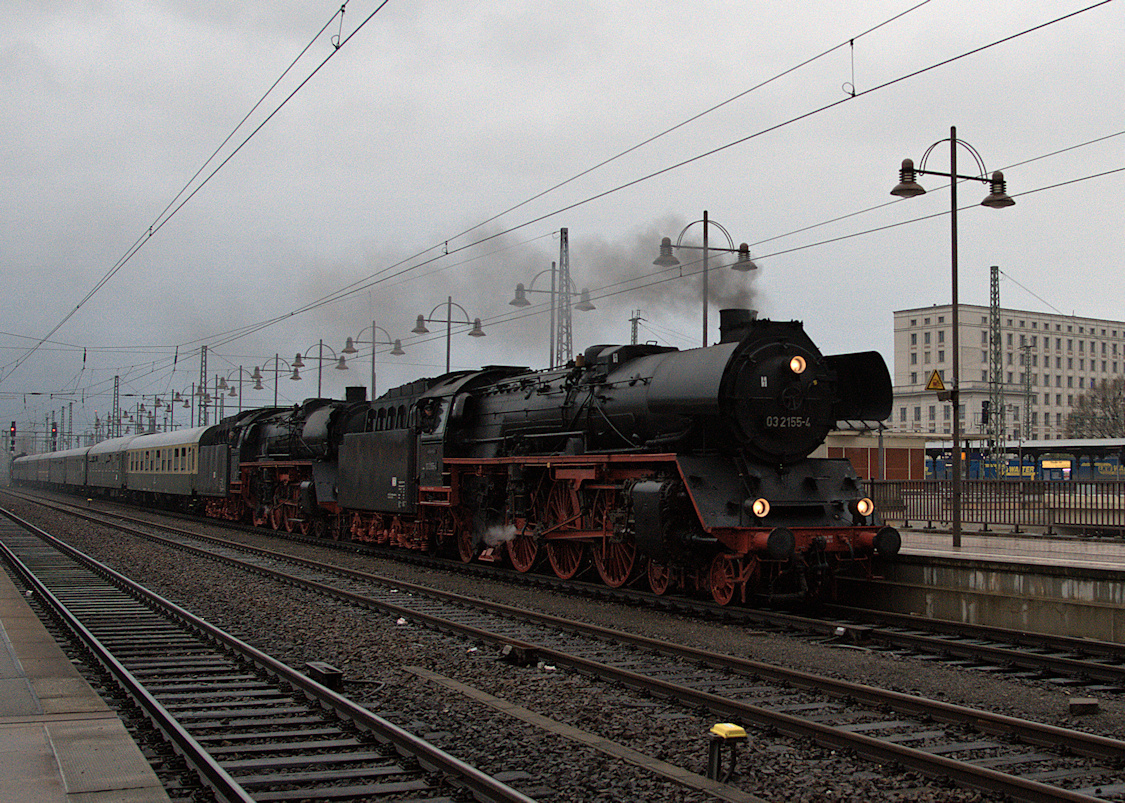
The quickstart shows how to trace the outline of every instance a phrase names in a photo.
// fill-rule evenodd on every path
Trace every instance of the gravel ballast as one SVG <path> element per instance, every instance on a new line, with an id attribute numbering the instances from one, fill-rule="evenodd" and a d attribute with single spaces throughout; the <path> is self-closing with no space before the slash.
<path id="1" fill-rule="evenodd" d="M 541 799 L 596 801 L 667 800 L 690 801 L 714 799 L 573 741 L 545 731 L 405 669 L 420 666 L 548 718 L 701 774 L 706 773 L 708 730 L 716 718 L 546 666 L 519 667 L 500 661 L 494 648 L 475 644 L 274 582 L 20 503 L 11 509 L 123 573 L 298 669 L 308 661 L 326 661 L 345 671 L 344 693 L 399 725 L 424 736 L 456 756 L 491 773 L 512 778 L 512 784 Z M 558 594 L 334 552 L 326 560 L 486 599 L 753 659 L 1115 737 L 1125 731 L 1125 705 L 1119 697 L 1101 696 L 1098 714 L 1072 717 L 1068 706 L 1074 690 L 851 647 L 813 643 L 797 638 Z M 769 801 L 970 801 L 994 799 L 893 767 L 884 767 L 803 740 L 789 739 L 750 730 L 750 740 L 740 755 L 736 788 Z"/>

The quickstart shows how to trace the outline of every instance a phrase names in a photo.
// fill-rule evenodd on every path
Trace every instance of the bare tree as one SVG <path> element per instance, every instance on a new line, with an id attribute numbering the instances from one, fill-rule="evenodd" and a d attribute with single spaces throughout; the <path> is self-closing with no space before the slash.
<path id="1" fill-rule="evenodd" d="M 1125 437 L 1125 377 L 1116 377 L 1096 384 L 1085 393 L 1079 396 L 1067 419 L 1066 434 L 1067 438 L 1116 438 Z"/>

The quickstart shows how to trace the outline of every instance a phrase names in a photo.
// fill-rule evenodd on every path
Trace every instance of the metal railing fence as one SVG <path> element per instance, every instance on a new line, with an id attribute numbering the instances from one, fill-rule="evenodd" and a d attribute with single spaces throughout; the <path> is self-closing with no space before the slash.
<path id="1" fill-rule="evenodd" d="M 977 524 L 983 531 L 993 527 L 1008 527 L 1017 532 L 1022 529 L 1043 528 L 1048 535 L 1061 532 L 1125 534 L 1125 481 L 1115 480 L 962 480 L 961 515 L 963 524 Z M 952 482 L 947 480 L 887 481 L 867 480 L 868 492 L 886 522 L 907 527 L 928 527 L 951 524 L 951 504 Z"/>

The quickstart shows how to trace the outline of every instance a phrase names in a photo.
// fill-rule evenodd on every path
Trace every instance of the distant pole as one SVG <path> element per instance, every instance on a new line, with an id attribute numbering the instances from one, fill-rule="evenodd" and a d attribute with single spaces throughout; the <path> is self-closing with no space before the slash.
<path id="1" fill-rule="evenodd" d="M 452 310 L 452 298 L 450 295 L 447 300 L 447 319 L 446 317 L 447 329 L 446 356 L 446 373 L 450 372 L 451 335 L 452 317 L 451 308 Z"/>
<path id="2" fill-rule="evenodd" d="M 708 344 L 709 289 L 709 247 L 708 240 L 709 218 L 708 211 L 704 210 L 703 215 L 703 272 L 702 291 L 703 299 L 702 346 L 707 348 Z"/>

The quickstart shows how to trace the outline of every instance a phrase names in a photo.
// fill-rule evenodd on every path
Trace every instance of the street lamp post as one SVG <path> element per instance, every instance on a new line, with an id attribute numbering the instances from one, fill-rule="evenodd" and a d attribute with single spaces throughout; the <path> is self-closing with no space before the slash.
<path id="1" fill-rule="evenodd" d="M 450 373 L 451 333 L 451 329 L 454 322 L 471 325 L 472 329 L 468 334 L 473 337 L 482 337 L 486 334 L 483 330 L 480 317 L 470 320 L 470 317 L 464 307 L 452 301 L 452 297 L 448 296 L 446 305 L 447 313 L 445 320 L 433 317 L 436 312 L 442 305 L 436 305 L 428 316 L 418 315 L 416 321 L 416 326 L 411 331 L 416 334 L 426 334 L 430 332 L 424 325 L 428 322 L 447 324 L 446 343 L 446 373 Z M 454 321 L 451 310 L 456 306 L 465 316 L 465 321 Z"/>
<path id="2" fill-rule="evenodd" d="M 551 268 L 542 271 L 535 276 L 528 285 L 517 283 L 513 300 L 508 304 L 518 307 L 531 306 L 531 301 L 526 298 L 528 293 L 540 293 L 549 294 L 551 299 L 550 320 L 549 355 L 547 366 L 553 368 L 556 360 L 556 312 L 561 322 L 562 316 L 567 315 L 567 310 L 560 308 L 560 304 L 562 293 L 557 287 L 557 270 L 556 263 L 552 262 Z M 582 288 L 580 295 L 580 301 L 572 306 L 581 311 L 590 311 L 596 308 L 590 300 L 589 288 Z M 535 289 L 534 285 L 539 278 L 547 273 L 551 274 L 551 286 L 550 290 Z M 571 280 L 570 285 L 571 295 L 577 293 L 577 289 Z"/>
<path id="3" fill-rule="evenodd" d="M 372 320 L 370 327 L 366 327 L 359 332 L 355 337 L 347 337 L 346 344 L 341 353 L 349 356 L 359 352 L 355 347 L 356 342 L 362 344 L 366 343 L 372 345 L 371 364 L 371 400 L 376 399 L 376 351 L 378 345 L 388 345 L 392 346 L 390 353 L 395 356 L 401 356 L 406 353 L 402 348 L 400 339 L 391 338 L 390 334 L 384 329 L 376 325 L 376 320 Z M 371 340 L 366 342 L 360 338 L 368 328 L 371 330 Z M 378 332 L 385 334 L 386 340 L 380 340 L 376 337 Z"/>
<path id="4" fill-rule="evenodd" d="M 280 371 L 280 364 L 284 363 L 287 367 L 286 370 L 292 372 L 289 379 L 300 380 L 299 371 L 292 364 L 285 360 L 275 353 L 273 360 L 275 377 L 274 384 L 274 395 L 273 406 L 278 407 L 278 382 Z M 254 370 L 251 375 L 251 379 L 255 380 L 255 390 L 261 390 L 262 375 L 260 366 L 255 366 Z"/>
<path id="5" fill-rule="evenodd" d="M 339 370 L 348 370 L 346 358 L 336 353 L 330 346 L 326 347 L 322 338 L 318 343 L 318 379 L 317 398 L 321 398 L 322 388 L 322 377 L 324 357 L 324 349 L 328 348 L 332 353 L 332 359 L 337 361 L 335 368 Z M 294 380 L 301 380 L 299 369 L 305 366 L 303 359 L 314 347 L 310 346 L 303 354 L 297 353 L 292 364 L 293 372 L 290 378 Z"/>
<path id="6" fill-rule="evenodd" d="M 1003 208 L 1016 203 L 1007 194 L 1003 173 L 997 171 L 988 176 L 982 159 L 976 149 L 967 143 L 957 139 L 955 126 L 951 126 L 949 138 L 934 143 L 925 152 L 917 169 L 910 158 L 903 160 L 900 170 L 900 181 L 890 194 L 907 199 L 922 194 L 926 191 L 914 181 L 916 174 L 943 176 L 950 179 L 951 201 L 951 321 L 952 375 L 949 389 L 942 399 L 947 395 L 953 407 L 952 482 L 951 493 L 952 541 L 955 548 L 961 547 L 961 477 L 962 471 L 961 448 L 961 426 L 959 396 L 959 339 L 957 185 L 959 180 L 972 180 L 990 184 L 990 193 L 980 204 L 992 208 Z M 925 170 L 926 162 L 935 147 L 946 141 L 950 142 L 950 168 L 949 173 Z M 979 175 L 970 176 L 957 174 L 957 144 L 965 147 L 974 159 L 980 171 Z"/>
<path id="7" fill-rule="evenodd" d="M 680 260 L 673 255 L 673 249 L 686 249 L 703 250 L 702 291 L 702 347 L 708 347 L 709 288 L 709 253 L 715 251 L 738 254 L 737 262 L 731 268 L 740 271 L 756 270 L 758 266 L 750 259 L 748 244 L 743 243 L 736 249 L 732 237 L 722 225 L 711 219 L 705 209 L 702 219 L 690 223 L 682 229 L 674 246 L 668 237 L 661 239 L 660 254 L 653 264 L 662 267 L 673 267 L 680 264 Z M 686 232 L 697 223 L 703 223 L 703 247 L 682 245 L 682 240 Z M 717 228 L 726 236 L 730 248 L 715 248 L 709 246 L 709 229 L 712 225 Z"/>
<path id="8" fill-rule="evenodd" d="M 238 405 L 238 412 L 241 413 L 243 408 L 242 387 L 244 381 L 242 375 L 247 374 L 251 380 L 255 381 L 254 390 L 262 390 L 261 375 L 256 366 L 254 374 L 247 371 L 240 365 L 236 371 L 231 371 L 227 376 L 220 378 L 216 389 L 223 391 L 228 391 L 228 395 L 232 397 L 237 396 L 239 400 Z M 231 379 L 232 375 L 236 378 L 233 381 L 237 382 L 237 389 L 232 385 L 228 383 L 228 379 Z"/>

